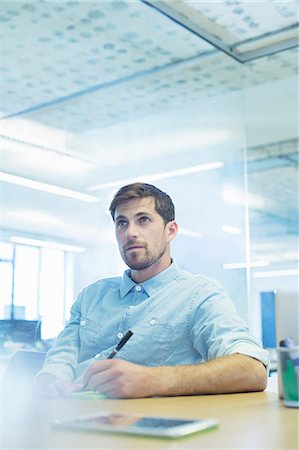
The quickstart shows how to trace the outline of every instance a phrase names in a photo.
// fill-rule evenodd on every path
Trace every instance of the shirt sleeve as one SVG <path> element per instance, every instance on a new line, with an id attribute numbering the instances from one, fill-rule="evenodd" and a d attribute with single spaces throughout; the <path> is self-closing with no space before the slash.
<path id="1" fill-rule="evenodd" d="M 268 352 L 262 348 L 260 340 L 253 336 L 250 332 L 248 327 L 245 323 L 238 315 L 235 307 L 232 301 L 220 286 L 215 285 L 214 289 L 206 288 L 203 301 L 196 303 L 196 297 L 194 300 L 195 310 L 190 334 L 195 348 L 200 354 L 202 358 L 206 361 L 227 355 L 238 353 L 252 357 L 260 361 L 268 368 L 270 360 L 270 356 Z M 203 293 L 200 293 L 201 299 Z"/>
<path id="2" fill-rule="evenodd" d="M 75 377 L 76 369 L 78 365 L 78 359 L 80 344 L 79 330 L 81 313 L 80 314 L 81 306 L 81 294 L 79 294 L 77 299 L 71 309 L 71 317 L 64 329 L 58 336 L 52 348 L 47 353 L 42 369 L 38 372 L 37 376 L 44 373 L 55 375 L 59 378 L 68 381 L 74 381 Z"/>

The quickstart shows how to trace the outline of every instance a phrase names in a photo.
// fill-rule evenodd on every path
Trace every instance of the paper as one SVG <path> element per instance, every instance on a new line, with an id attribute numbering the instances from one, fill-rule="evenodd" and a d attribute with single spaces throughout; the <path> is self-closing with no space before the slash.
<path id="1" fill-rule="evenodd" d="M 78 392 L 73 392 L 72 395 L 73 398 L 77 398 L 82 399 L 91 400 L 106 399 L 106 397 L 104 394 L 94 391 L 80 391 Z"/>

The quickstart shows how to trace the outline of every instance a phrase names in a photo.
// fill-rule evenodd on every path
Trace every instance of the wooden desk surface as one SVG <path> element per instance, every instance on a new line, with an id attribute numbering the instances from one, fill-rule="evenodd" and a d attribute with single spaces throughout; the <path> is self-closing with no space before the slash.
<path id="1" fill-rule="evenodd" d="M 238 394 L 140 399 L 122 400 L 86 400 L 73 398 L 69 399 L 34 401 L 28 399 L 12 402 L 2 407 L 2 430 L 1 449 L 7 449 L 105 449 L 144 450 L 217 449 L 298 449 L 298 409 L 286 408 L 278 397 L 277 393 L 269 392 Z M 219 428 L 210 430 L 199 434 L 174 440 L 111 434 L 74 431 L 53 429 L 50 425 L 50 420 L 74 417 L 83 414 L 96 412 L 102 410 L 143 413 L 153 415 L 192 417 L 206 417 L 217 418 L 220 422 Z"/>

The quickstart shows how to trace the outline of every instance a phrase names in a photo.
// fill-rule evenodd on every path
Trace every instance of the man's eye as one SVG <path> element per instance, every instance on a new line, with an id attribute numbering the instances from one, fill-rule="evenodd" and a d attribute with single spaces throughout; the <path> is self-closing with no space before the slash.
<path id="1" fill-rule="evenodd" d="M 143 217 L 140 217 L 139 222 L 141 223 L 145 223 L 149 221 L 150 220 L 149 217 L 145 216 L 141 216 Z"/>
<path id="2" fill-rule="evenodd" d="M 125 220 L 119 220 L 117 223 L 117 227 L 120 228 L 125 227 L 127 223 Z"/>

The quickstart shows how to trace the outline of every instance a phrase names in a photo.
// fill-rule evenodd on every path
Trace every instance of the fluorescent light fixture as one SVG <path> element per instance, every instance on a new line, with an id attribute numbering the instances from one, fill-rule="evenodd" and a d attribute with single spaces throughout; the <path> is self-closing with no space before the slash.
<path id="1" fill-rule="evenodd" d="M 286 269 L 284 270 L 279 270 L 256 272 L 253 275 L 254 278 L 265 278 L 278 277 L 297 276 L 299 275 L 299 270 L 297 269 Z"/>
<path id="2" fill-rule="evenodd" d="M 262 267 L 270 265 L 268 261 L 248 261 L 250 262 L 245 262 L 227 263 L 223 264 L 222 267 L 225 270 L 238 269 L 242 269 L 256 267 Z"/>
<path id="3" fill-rule="evenodd" d="M 142 182 L 151 182 L 156 181 L 162 179 L 168 178 L 195 173 L 216 169 L 222 168 L 225 163 L 218 161 L 215 162 L 207 163 L 175 170 L 165 172 L 161 172 L 149 175 L 139 175 L 141 176 L 131 178 L 118 180 L 113 182 L 103 184 L 90 187 L 90 190 L 93 191 L 102 189 L 113 188 L 124 185 L 136 182 L 142 180 Z"/>
<path id="4" fill-rule="evenodd" d="M 241 234 L 242 232 L 242 230 L 240 228 L 227 225 L 223 225 L 222 227 L 222 231 L 229 234 Z"/>
<path id="5" fill-rule="evenodd" d="M 47 248 L 65 251 L 80 253 L 82 253 L 86 251 L 86 249 L 82 247 L 66 244 L 59 243 L 45 240 L 41 240 L 16 236 L 11 236 L 10 241 L 14 243 L 27 245 Z"/>
<path id="6" fill-rule="evenodd" d="M 4 172 L 0 172 L 0 181 L 2 181 L 18 185 L 23 186 L 42 191 L 83 201 L 88 202 L 94 202 L 98 201 L 98 197 L 76 191 L 71 190 L 56 186 L 44 183 L 39 182 L 31 179 L 17 176 Z"/>
<path id="7" fill-rule="evenodd" d="M 179 227 L 179 234 L 184 235 L 190 237 L 196 237 L 194 238 L 202 237 L 203 235 L 202 233 L 195 231 L 194 231 Z"/>

